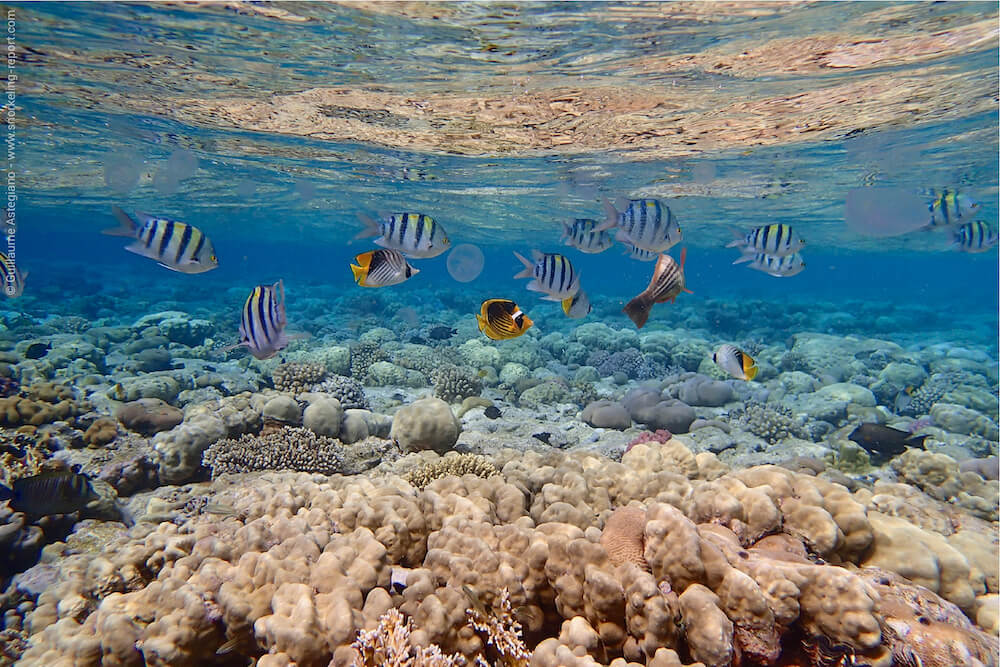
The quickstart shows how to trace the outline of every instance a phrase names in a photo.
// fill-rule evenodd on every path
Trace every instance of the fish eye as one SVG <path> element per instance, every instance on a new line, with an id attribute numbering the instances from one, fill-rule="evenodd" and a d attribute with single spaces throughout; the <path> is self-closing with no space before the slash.
<path id="1" fill-rule="evenodd" d="M 212 254 L 209 259 L 210 259 L 211 262 L 216 262 L 217 260 L 217 259 L 216 255 Z"/>

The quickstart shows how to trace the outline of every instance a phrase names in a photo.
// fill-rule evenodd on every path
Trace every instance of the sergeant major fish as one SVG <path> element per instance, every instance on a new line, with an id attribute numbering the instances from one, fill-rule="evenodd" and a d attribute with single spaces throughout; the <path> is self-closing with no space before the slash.
<path id="1" fill-rule="evenodd" d="M 725 247 L 738 247 L 745 254 L 753 255 L 761 253 L 776 257 L 781 257 L 796 253 L 805 246 L 804 240 L 795 236 L 791 226 L 786 224 L 772 224 L 758 227 L 745 234 L 735 229 L 731 230 L 738 237 Z"/>
<path id="2" fill-rule="evenodd" d="M 515 256 L 521 261 L 525 268 L 513 277 L 517 279 L 527 277 L 534 277 L 526 286 L 527 290 L 542 292 L 547 295 L 542 299 L 554 301 L 562 301 L 576 294 L 580 286 L 580 280 L 569 259 L 563 255 L 555 253 L 542 253 L 537 250 L 532 250 L 534 262 L 528 260 L 518 253 L 514 251 Z"/>
<path id="3" fill-rule="evenodd" d="M 998 234 L 985 222 L 979 220 L 962 225 L 956 230 L 952 247 L 962 252 L 971 253 L 979 253 L 988 251 L 998 243 Z"/>
<path id="4" fill-rule="evenodd" d="M 239 343 L 223 348 L 222 352 L 245 346 L 256 359 L 262 360 L 271 358 L 288 345 L 289 339 L 284 330 L 287 324 L 283 280 L 270 285 L 259 285 L 254 288 L 244 304 L 239 331 L 241 339 Z"/>
<path id="5" fill-rule="evenodd" d="M 928 227 L 932 228 L 958 224 L 969 215 L 976 212 L 980 208 L 980 204 L 966 195 L 955 190 L 945 189 L 938 191 L 930 191 L 934 198 L 928 207 L 931 217 Z"/>
<path id="6" fill-rule="evenodd" d="M 623 310 L 638 328 L 642 328 L 648 319 L 652 306 L 658 303 L 673 302 L 681 292 L 691 292 L 685 288 L 683 269 L 686 258 L 686 247 L 681 254 L 681 261 L 679 265 L 667 254 L 660 255 L 654 268 L 654 272 L 649 284 L 645 290 L 627 303 Z"/>
<path id="7" fill-rule="evenodd" d="M 613 244 L 613 240 L 607 232 L 598 230 L 599 222 L 591 219 L 576 219 L 569 222 L 563 222 L 563 235 L 560 240 L 584 253 L 593 254 L 600 253 L 607 249 Z"/>
<path id="8" fill-rule="evenodd" d="M 139 213 L 142 224 L 138 223 L 118 206 L 113 206 L 112 211 L 119 223 L 119 227 L 102 230 L 104 235 L 132 237 L 137 240 L 124 248 L 128 251 L 155 260 L 160 265 L 171 270 L 189 274 L 198 274 L 217 268 L 218 262 L 212 243 L 200 229 L 186 223 Z"/>
<path id="9" fill-rule="evenodd" d="M 737 264 L 744 262 L 749 262 L 748 267 L 776 277 L 789 277 L 798 274 L 805 268 L 805 263 L 799 254 L 795 254 L 779 257 L 759 253 L 755 255 L 742 257 L 732 263 Z"/>
<path id="10" fill-rule="evenodd" d="M 682 240 L 682 233 L 678 221 L 668 206 L 661 204 L 657 199 L 638 199 L 629 201 L 624 211 L 619 212 L 615 206 L 605 199 L 604 203 L 607 219 L 598 229 L 618 228 L 615 239 L 647 251 L 659 253 L 667 250 Z"/>
<path id="11" fill-rule="evenodd" d="M 2 280 L 2 291 L 5 296 L 9 298 L 18 298 L 23 294 L 24 286 L 24 279 L 28 276 L 27 272 L 21 272 L 15 263 L 5 254 L 0 251 L 0 280 Z"/>
<path id="12" fill-rule="evenodd" d="M 359 219 L 366 225 L 366 229 L 355 236 L 355 239 L 380 236 L 374 243 L 385 248 L 398 251 L 412 258 L 430 258 L 440 255 L 450 247 L 450 241 L 443 227 L 429 216 L 419 213 L 402 213 L 391 213 L 379 222 L 364 214 L 358 214 Z"/>
<path id="13" fill-rule="evenodd" d="M 753 358 L 731 344 L 723 344 L 713 353 L 712 360 L 720 368 L 734 378 L 747 381 L 753 380 L 759 370 Z"/>
<path id="14" fill-rule="evenodd" d="M 632 259 L 645 262 L 654 261 L 658 258 L 659 253 L 642 249 L 628 243 L 625 243 L 625 254 L 629 256 Z"/>
<path id="15" fill-rule="evenodd" d="M 404 282 L 420 271 L 410 265 L 402 253 L 396 250 L 380 249 L 359 254 L 355 258 L 356 265 L 352 264 L 351 268 L 354 278 L 358 285 L 365 287 L 382 287 L 395 285 Z"/>
<path id="16" fill-rule="evenodd" d="M 489 299 L 482 303 L 480 312 L 476 317 L 480 331 L 493 340 L 506 340 L 518 337 L 531 327 L 533 322 L 513 301 L 505 299 Z"/>

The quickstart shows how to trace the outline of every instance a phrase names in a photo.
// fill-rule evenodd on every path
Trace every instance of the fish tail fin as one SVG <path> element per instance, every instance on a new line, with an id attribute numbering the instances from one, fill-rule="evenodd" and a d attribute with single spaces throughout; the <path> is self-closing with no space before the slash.
<path id="1" fill-rule="evenodd" d="M 747 381 L 753 380 L 756 376 L 759 370 L 755 360 L 744 352 L 742 355 L 742 367 Z"/>
<path id="2" fill-rule="evenodd" d="M 925 449 L 925 440 L 931 435 L 927 434 L 922 435 L 913 435 L 904 440 L 903 443 L 910 446 Z"/>
<path id="3" fill-rule="evenodd" d="M 376 220 L 364 213 L 358 213 L 357 218 L 365 225 L 365 229 L 364 229 L 353 237 L 353 240 L 361 239 L 376 236 L 380 233 L 380 226 Z"/>
<path id="4" fill-rule="evenodd" d="M 102 230 L 101 233 L 107 235 L 114 236 L 135 237 L 138 227 L 136 221 L 117 205 L 112 205 L 112 212 L 120 226 Z"/>
<path id="5" fill-rule="evenodd" d="M 648 301 L 640 296 L 634 298 L 627 303 L 623 310 L 626 314 L 633 322 L 637 328 L 642 328 L 648 319 L 651 305 Z"/>
<path id="6" fill-rule="evenodd" d="M 753 260 L 754 254 L 745 254 L 738 259 L 732 262 L 733 265 L 750 262 Z"/>
<path id="7" fill-rule="evenodd" d="M 366 273 L 366 268 L 358 265 L 351 264 L 350 266 L 355 282 L 360 285 L 364 278 Z"/>
<path id="8" fill-rule="evenodd" d="M 524 269 L 514 276 L 515 279 L 529 277 L 533 276 L 534 263 L 515 251 L 514 254 L 520 262 L 524 265 Z"/>
<path id="9" fill-rule="evenodd" d="M 571 220 L 568 222 L 563 219 L 560 223 L 562 230 L 562 234 L 559 240 L 561 243 L 569 241 L 571 238 L 571 233 L 573 221 Z"/>
<path id="10" fill-rule="evenodd" d="M 617 226 L 618 224 L 619 211 L 615 207 L 608 199 L 604 198 L 602 201 L 606 218 L 604 222 L 600 223 L 594 230 L 598 232 L 607 230 Z"/>
<path id="11" fill-rule="evenodd" d="M 733 240 L 724 247 L 735 247 L 744 245 L 746 234 L 738 228 L 734 226 L 729 226 L 729 230 L 733 236 Z"/>

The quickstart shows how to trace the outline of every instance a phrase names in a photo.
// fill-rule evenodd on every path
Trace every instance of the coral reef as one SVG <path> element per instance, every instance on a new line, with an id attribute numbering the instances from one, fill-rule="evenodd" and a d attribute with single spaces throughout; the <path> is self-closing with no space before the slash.
<path id="1" fill-rule="evenodd" d="M 482 381 L 468 369 L 449 364 L 437 367 L 430 376 L 434 389 L 434 395 L 449 403 L 457 403 L 468 397 L 481 395 L 482 387 Z"/>
<path id="2" fill-rule="evenodd" d="M 470 474 L 484 478 L 499 474 L 498 470 L 488 458 L 475 454 L 450 454 L 434 461 L 423 464 L 404 474 L 403 478 L 417 488 L 422 489 L 435 480 L 446 475 L 460 476 Z"/>
<path id="3" fill-rule="evenodd" d="M 448 403 L 438 398 L 428 397 L 416 401 L 399 409 L 394 416 L 390 433 L 390 437 L 406 451 L 432 450 L 442 455 L 453 448 L 457 441 L 461 428 Z"/>
<path id="4" fill-rule="evenodd" d="M 311 388 L 312 392 L 329 394 L 339 401 L 343 409 L 368 409 L 369 405 L 362 386 L 359 382 L 348 376 L 334 375 L 315 385 Z"/>
<path id="5" fill-rule="evenodd" d="M 997 640 L 972 626 L 952 604 L 971 610 L 978 598 L 997 593 L 997 543 L 987 534 L 971 533 L 967 539 L 987 556 L 972 563 L 956 550 L 944 551 L 942 535 L 897 519 L 893 524 L 838 484 L 769 465 L 728 472 L 711 453 L 694 454 L 672 439 L 664 444 L 638 444 L 617 464 L 597 455 L 503 451 L 496 460 L 502 473 L 485 479 L 472 475 L 438 477 L 418 491 L 395 474 L 367 478 L 262 472 L 249 484 L 231 476 L 214 481 L 212 501 L 234 509 L 222 518 L 193 513 L 181 524 L 163 523 L 104 542 L 97 553 L 69 554 L 21 623 L 31 631 L 25 664 L 71 662 L 82 667 L 104 663 L 206 664 L 225 654 L 260 658 L 260 664 L 360 664 L 388 646 L 376 636 L 398 625 L 396 655 L 428 650 L 499 664 L 615 664 L 678 665 L 679 654 L 709 665 L 773 663 L 780 651 L 789 664 L 888 664 L 893 657 L 908 664 L 944 665 L 939 656 L 964 656 L 995 667 Z M 905 522 L 908 538 L 932 546 L 948 565 L 926 591 L 861 565 L 873 565 L 869 549 Z M 891 572 L 910 568 L 911 553 L 878 548 L 878 566 Z M 928 510 L 941 513 L 944 507 L 925 497 Z M 432 462 L 434 454 L 412 455 Z"/>
<path id="6" fill-rule="evenodd" d="M 293 394 L 298 394 L 306 391 L 323 380 L 328 372 L 322 363 L 293 361 L 280 364 L 272 371 L 272 380 L 275 388 L 281 391 Z"/>
<path id="7" fill-rule="evenodd" d="M 362 382 L 367 377 L 370 367 L 377 362 L 388 360 L 388 354 L 383 350 L 379 344 L 374 342 L 362 341 L 350 347 L 350 376 Z"/>
<path id="8" fill-rule="evenodd" d="M 223 474 L 241 473 L 269 470 L 288 470 L 329 475 L 337 473 L 353 474 L 377 464 L 377 460 L 360 461 L 352 458 L 343 443 L 333 438 L 317 434 L 307 429 L 299 427 L 285 427 L 262 435 L 244 434 L 235 439 L 222 439 L 209 446 L 203 454 L 203 464 L 212 471 L 213 478 Z"/>
<path id="9" fill-rule="evenodd" d="M 805 439 L 811 438 L 805 427 L 793 414 L 788 408 L 777 404 L 767 404 L 751 401 L 730 412 L 729 417 L 746 429 L 773 445 L 790 436 Z"/>

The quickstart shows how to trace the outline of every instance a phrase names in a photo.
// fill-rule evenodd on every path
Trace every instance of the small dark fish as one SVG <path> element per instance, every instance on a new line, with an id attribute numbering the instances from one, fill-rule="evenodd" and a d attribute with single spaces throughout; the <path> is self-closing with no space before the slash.
<path id="1" fill-rule="evenodd" d="M 83 509 L 92 501 L 99 497 L 92 488 L 89 477 L 68 471 L 44 472 L 15 480 L 10 489 L 0 486 L 0 500 L 9 500 L 10 507 L 16 511 L 35 516 L 72 513 Z"/>
<path id="2" fill-rule="evenodd" d="M 550 444 L 551 433 L 547 432 L 540 432 L 532 434 L 532 437 L 546 444 Z"/>
<path id="3" fill-rule="evenodd" d="M 449 339 L 457 333 L 457 329 L 444 325 L 440 325 L 431 328 L 428 332 L 428 337 L 433 340 L 445 340 Z"/>
<path id="4" fill-rule="evenodd" d="M 50 343 L 43 343 L 40 342 L 36 343 L 29 345 L 24 354 L 25 358 L 34 360 L 39 359 L 46 355 L 51 348 L 52 347 Z"/>
<path id="5" fill-rule="evenodd" d="M 874 423 L 865 423 L 860 425 L 847 437 L 869 452 L 872 464 L 881 465 L 896 456 L 904 452 L 907 447 L 924 448 L 924 440 L 930 435 L 913 435 L 907 432 Z"/>
<path id="6" fill-rule="evenodd" d="M 501 411 L 495 406 L 491 405 L 484 409 L 484 415 L 491 420 L 499 418 L 501 415 Z"/>

